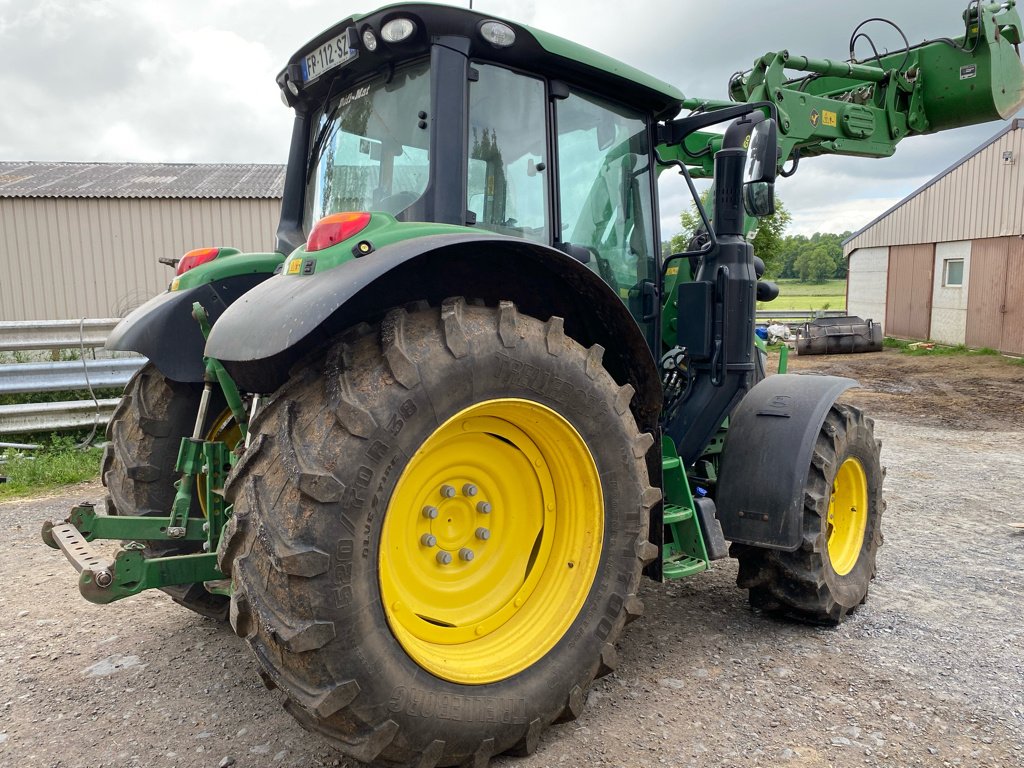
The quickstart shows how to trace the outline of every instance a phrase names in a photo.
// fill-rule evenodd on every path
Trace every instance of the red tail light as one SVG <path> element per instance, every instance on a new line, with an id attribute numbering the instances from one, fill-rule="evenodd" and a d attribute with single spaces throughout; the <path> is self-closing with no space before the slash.
<path id="1" fill-rule="evenodd" d="M 364 229 L 370 222 L 371 214 L 364 212 L 344 212 L 332 214 L 322 219 L 315 224 L 309 236 L 306 248 L 307 253 L 318 251 L 350 238 Z"/>
<path id="2" fill-rule="evenodd" d="M 181 275 L 189 270 L 213 260 L 219 255 L 220 248 L 200 248 L 189 251 L 185 254 L 178 263 L 176 270 L 176 275 Z"/>

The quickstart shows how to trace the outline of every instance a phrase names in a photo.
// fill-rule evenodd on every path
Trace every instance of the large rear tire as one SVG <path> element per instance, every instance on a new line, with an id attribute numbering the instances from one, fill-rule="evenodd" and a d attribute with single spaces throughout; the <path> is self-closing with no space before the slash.
<path id="1" fill-rule="evenodd" d="M 152 363 L 147 363 L 127 384 L 124 394 L 107 427 L 107 441 L 102 462 L 102 480 L 107 489 L 106 506 L 108 515 L 168 516 L 176 493 L 175 483 L 178 478 L 175 468 L 181 440 L 193 433 L 202 387 L 168 380 Z M 165 586 L 163 590 L 180 604 L 202 615 L 222 620 L 227 619 L 227 597 L 208 593 L 202 584 Z M 145 541 L 147 558 L 200 552 L 200 543 L 192 542 Z M 211 398 L 210 413 L 217 413 L 224 401 Z M 203 513 L 195 500 L 189 515 L 198 516 Z"/>
<path id="2" fill-rule="evenodd" d="M 739 560 L 738 586 L 749 590 L 750 603 L 755 608 L 814 623 L 836 625 L 866 600 L 871 580 L 875 577 L 877 552 L 882 543 L 881 517 L 886 506 L 881 492 L 884 472 L 880 462 L 880 442 L 874 438 L 873 422 L 852 406 L 833 404 L 818 435 L 803 494 L 803 541 L 794 553 L 733 544 L 731 554 Z"/>
<path id="3" fill-rule="evenodd" d="M 642 567 L 658 553 L 647 539 L 649 512 L 661 495 L 649 482 L 644 458 L 654 439 L 639 432 L 629 408 L 633 387 L 617 385 L 602 366 L 602 347 L 584 348 L 564 334 L 561 318 L 542 321 L 520 315 L 509 301 L 491 309 L 451 298 L 440 307 L 392 310 L 378 328 L 355 328 L 319 361 L 303 365 L 254 421 L 254 440 L 225 489 L 234 511 L 220 555 L 221 568 L 233 578 L 231 625 L 250 643 L 267 681 L 285 692 L 285 706 L 305 728 L 321 733 L 351 758 L 395 766 L 485 765 L 493 754 L 533 752 L 548 724 L 579 715 L 592 680 L 615 665 L 615 641 L 625 623 L 642 611 L 637 592 Z"/>

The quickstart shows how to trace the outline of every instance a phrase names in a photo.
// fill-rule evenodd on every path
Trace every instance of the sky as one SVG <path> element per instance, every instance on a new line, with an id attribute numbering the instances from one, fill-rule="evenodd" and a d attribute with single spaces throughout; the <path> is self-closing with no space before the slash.
<path id="1" fill-rule="evenodd" d="M 0 0 L 0 160 L 58 161 L 285 163 L 291 126 L 291 112 L 282 105 L 274 78 L 290 56 L 308 40 L 347 16 L 373 9 L 367 0 Z M 814 57 L 847 58 L 850 34 L 857 23 L 870 16 L 886 16 L 901 26 L 912 44 L 932 37 L 961 35 L 964 0 L 733 0 L 728 4 L 711 0 L 633 0 L 627 4 L 597 0 L 473 0 L 476 10 L 538 27 L 606 53 L 679 87 L 686 95 L 725 99 L 728 76 L 768 51 L 784 49 Z M 1000 123 L 988 123 L 903 141 L 892 158 L 881 160 L 829 157 L 809 159 L 792 178 L 780 180 L 776 190 L 793 217 L 790 234 L 855 231 L 998 131 Z M 690 202 L 683 179 L 667 172 L 661 182 L 661 220 L 665 240 L 679 229 L 678 215 Z M 899 36 L 880 25 L 871 30 L 879 48 L 899 48 Z"/>

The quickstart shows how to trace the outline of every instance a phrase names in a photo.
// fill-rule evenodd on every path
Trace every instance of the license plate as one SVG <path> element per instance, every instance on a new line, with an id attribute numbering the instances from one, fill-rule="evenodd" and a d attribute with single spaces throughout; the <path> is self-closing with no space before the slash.
<path id="1" fill-rule="evenodd" d="M 310 83 L 332 69 L 346 64 L 357 58 L 358 52 L 352 43 L 351 34 L 354 28 L 348 28 L 340 35 L 328 41 L 304 56 L 302 63 L 303 83 Z"/>

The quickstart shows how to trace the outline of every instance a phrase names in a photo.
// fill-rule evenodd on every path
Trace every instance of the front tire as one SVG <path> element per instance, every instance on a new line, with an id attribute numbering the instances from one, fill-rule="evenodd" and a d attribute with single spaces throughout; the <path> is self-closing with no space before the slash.
<path id="1" fill-rule="evenodd" d="M 854 406 L 836 404 L 831 407 L 818 434 L 803 493 L 802 545 L 794 553 L 734 544 L 730 553 L 739 560 L 738 586 L 749 590 L 749 601 L 754 608 L 809 622 L 836 625 L 866 601 L 871 580 L 875 577 L 877 552 L 882 543 L 881 518 L 886 506 L 881 492 L 884 472 L 880 462 L 880 442 L 874 438 L 873 422 Z"/>
<path id="2" fill-rule="evenodd" d="M 642 611 L 636 594 L 641 570 L 658 552 L 647 539 L 649 512 L 661 493 L 650 486 L 644 458 L 654 439 L 639 432 L 629 408 L 633 388 L 616 384 L 601 365 L 601 347 L 584 348 L 565 335 L 560 317 L 543 322 L 519 314 L 509 301 L 490 309 L 451 298 L 440 308 L 393 309 L 378 328 L 357 328 L 318 361 L 301 368 L 254 422 L 254 441 L 230 478 L 226 492 L 234 510 L 219 561 L 233 581 L 231 624 L 249 643 L 270 683 L 285 692 L 286 706 L 305 728 L 319 732 L 352 758 L 395 765 L 485 765 L 493 754 L 532 752 L 548 724 L 578 716 L 592 680 L 615 665 L 614 641 L 629 618 Z"/>

